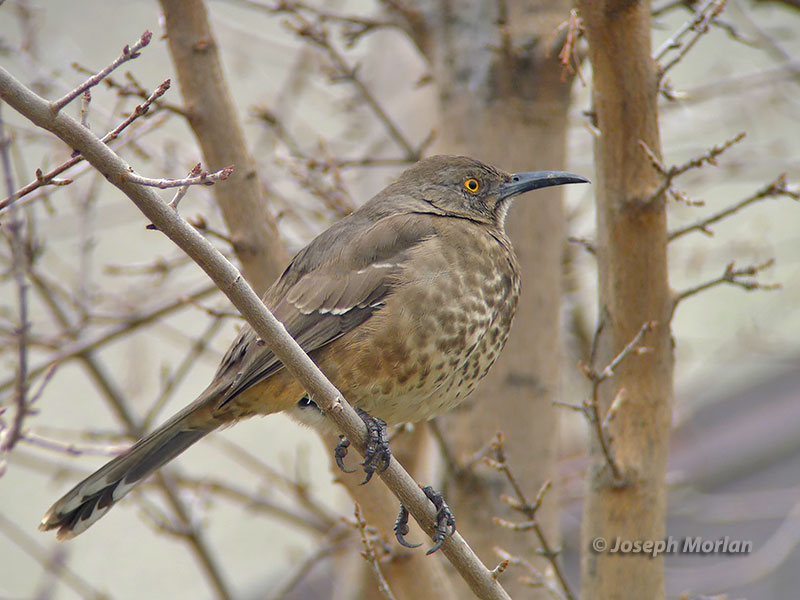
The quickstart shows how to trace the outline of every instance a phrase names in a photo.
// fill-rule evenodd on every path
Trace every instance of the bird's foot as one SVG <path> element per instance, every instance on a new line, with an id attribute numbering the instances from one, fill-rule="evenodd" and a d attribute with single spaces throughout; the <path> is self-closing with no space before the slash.
<path id="1" fill-rule="evenodd" d="M 453 535 L 456 530 L 455 518 L 441 493 L 436 491 L 430 486 L 424 486 L 422 490 L 426 496 L 434 505 L 437 511 L 436 516 L 436 527 L 432 537 L 434 544 L 425 554 L 430 555 L 439 549 L 446 538 Z M 416 548 L 422 544 L 410 544 L 404 539 L 409 531 L 408 523 L 409 513 L 405 506 L 401 504 L 400 509 L 394 528 L 396 539 L 401 545 L 410 548 Z"/>
<path id="2" fill-rule="evenodd" d="M 386 422 L 381 419 L 372 416 L 360 408 L 355 409 L 367 427 L 367 439 L 364 460 L 361 464 L 366 475 L 362 485 L 368 482 L 376 471 L 385 471 L 391 460 L 391 456 L 386 427 Z M 340 436 L 340 440 L 334 451 L 334 455 L 337 465 L 345 472 L 354 472 L 345 468 L 343 459 L 347 454 L 350 442 L 345 436 Z"/>

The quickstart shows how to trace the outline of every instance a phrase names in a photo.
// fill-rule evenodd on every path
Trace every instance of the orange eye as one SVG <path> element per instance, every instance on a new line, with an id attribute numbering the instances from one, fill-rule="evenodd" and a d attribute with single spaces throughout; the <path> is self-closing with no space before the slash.
<path id="1" fill-rule="evenodd" d="M 465 180 L 463 184 L 468 191 L 472 193 L 476 193 L 480 188 L 480 184 L 478 180 L 474 178 L 470 178 Z"/>

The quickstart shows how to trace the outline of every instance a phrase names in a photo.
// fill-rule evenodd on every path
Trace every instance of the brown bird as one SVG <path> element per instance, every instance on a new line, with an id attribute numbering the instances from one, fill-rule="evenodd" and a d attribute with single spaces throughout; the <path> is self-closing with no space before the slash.
<path id="1" fill-rule="evenodd" d="M 361 411 L 379 442 L 385 437 L 380 425 L 428 420 L 462 402 L 495 361 L 505 342 L 516 308 L 520 285 L 517 260 L 503 226 L 512 197 L 537 188 L 589 181 L 578 175 L 555 171 L 510 174 L 470 158 L 457 156 L 436 156 L 420 161 L 356 211 L 331 226 L 297 254 L 263 298 L 266 305 L 352 405 Z M 327 419 L 249 326 L 245 326 L 225 355 L 212 382 L 195 401 L 129 449 L 78 484 L 48 510 L 39 527 L 43 530 L 58 529 L 57 538 L 64 541 L 83 532 L 149 475 L 215 429 L 250 416 L 285 411 L 305 423 L 321 427 Z M 388 463 L 388 453 L 365 458 L 367 477 Z M 345 449 L 337 448 L 338 460 Z"/>

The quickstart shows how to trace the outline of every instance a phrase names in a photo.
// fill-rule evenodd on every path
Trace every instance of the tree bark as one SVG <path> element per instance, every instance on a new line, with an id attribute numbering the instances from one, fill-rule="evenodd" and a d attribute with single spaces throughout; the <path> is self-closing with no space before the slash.
<path id="1" fill-rule="evenodd" d="M 611 545 L 616 540 L 658 540 L 664 537 L 666 463 L 671 415 L 673 360 L 669 325 L 670 301 L 667 267 L 667 227 L 664 196 L 652 197 L 660 181 L 640 143 L 644 142 L 657 156 L 661 153 L 657 116 L 658 71 L 651 57 L 649 2 L 580 2 L 580 8 L 589 44 L 589 54 L 593 70 L 593 100 L 597 131 L 595 141 L 597 212 L 597 248 L 600 320 L 593 367 L 602 370 L 631 342 L 646 321 L 658 324 L 642 338 L 648 353 L 628 355 L 615 370 L 616 375 L 598 387 L 601 420 L 614 402 L 615 413 L 604 434 L 610 441 L 611 454 L 622 475 L 622 483 L 612 481 L 610 465 L 600 450 L 596 435 L 587 479 L 582 536 L 582 593 L 584 599 L 664 598 L 663 558 L 591 551 L 593 539 L 601 538 Z"/>

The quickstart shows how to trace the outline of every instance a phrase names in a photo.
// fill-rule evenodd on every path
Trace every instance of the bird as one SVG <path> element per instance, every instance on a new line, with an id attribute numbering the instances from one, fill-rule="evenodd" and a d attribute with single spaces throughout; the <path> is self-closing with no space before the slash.
<path id="1" fill-rule="evenodd" d="M 414 423 L 431 419 L 463 402 L 495 362 L 507 339 L 519 297 L 520 281 L 518 262 L 504 226 L 512 198 L 538 188 L 590 181 L 586 177 L 560 171 L 537 171 L 512 174 L 467 156 L 438 155 L 421 159 L 366 203 L 328 228 L 297 253 L 263 297 L 263 302 L 364 419 L 378 451 L 363 462 L 368 481 L 374 471 L 386 467 L 390 455 L 385 434 L 385 424 Z M 55 529 L 58 541 L 73 538 L 90 527 L 135 486 L 212 431 L 252 416 L 283 412 L 312 427 L 331 429 L 328 419 L 252 328 L 245 324 L 224 356 L 211 382 L 198 398 L 148 435 L 72 488 L 47 511 L 38 527 L 44 531 Z M 335 453 L 339 466 L 348 442 L 343 438 Z M 425 487 L 426 495 L 440 508 L 447 505 Z M 455 529 L 455 522 L 443 517 L 440 530 Z M 403 523 L 395 526 L 402 544 Z"/>

